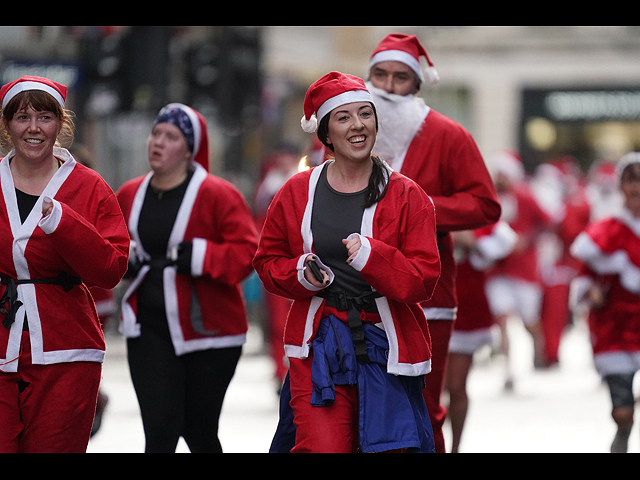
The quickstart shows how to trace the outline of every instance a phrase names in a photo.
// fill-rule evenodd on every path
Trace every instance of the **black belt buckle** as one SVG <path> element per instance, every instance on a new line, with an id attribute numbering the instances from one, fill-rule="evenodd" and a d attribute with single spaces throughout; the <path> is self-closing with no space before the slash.
<path id="1" fill-rule="evenodd" d="M 345 293 L 341 291 L 339 291 L 335 293 L 336 308 L 338 311 L 347 311 L 349 308 L 349 303 L 347 297 Z"/>

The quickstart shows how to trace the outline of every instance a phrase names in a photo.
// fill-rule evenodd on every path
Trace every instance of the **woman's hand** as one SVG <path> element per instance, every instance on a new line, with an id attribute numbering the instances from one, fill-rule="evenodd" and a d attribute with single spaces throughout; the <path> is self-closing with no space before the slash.
<path id="1" fill-rule="evenodd" d="M 42 216 L 45 217 L 46 217 L 51 214 L 51 213 L 53 209 L 53 203 L 51 202 L 45 202 L 47 201 L 43 202 L 42 212 Z"/>
<path id="2" fill-rule="evenodd" d="M 593 285 L 588 289 L 583 298 L 587 301 L 589 305 L 592 309 L 596 310 L 603 307 L 606 301 L 607 289 L 600 285 Z"/>
<path id="3" fill-rule="evenodd" d="M 475 245 L 477 240 L 475 234 L 470 230 L 466 230 L 464 231 L 452 231 L 451 233 L 453 240 L 455 244 L 465 248 L 472 249 Z"/>
<path id="4" fill-rule="evenodd" d="M 346 247 L 348 251 L 349 256 L 347 260 L 347 264 L 350 264 L 358 253 L 361 246 L 361 241 L 359 236 L 355 235 L 350 239 L 343 239 L 342 242 Z"/>
<path id="5" fill-rule="evenodd" d="M 323 288 L 327 286 L 329 282 L 329 276 L 324 269 L 320 269 L 323 279 L 321 283 L 312 272 L 309 266 L 309 262 L 315 262 L 317 258 L 315 255 L 308 255 L 305 260 L 305 264 L 304 275 L 307 281 L 313 285 L 318 288 Z"/>

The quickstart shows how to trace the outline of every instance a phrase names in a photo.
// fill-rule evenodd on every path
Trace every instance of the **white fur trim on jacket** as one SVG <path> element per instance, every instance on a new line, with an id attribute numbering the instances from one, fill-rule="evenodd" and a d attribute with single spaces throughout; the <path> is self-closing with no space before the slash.
<path id="1" fill-rule="evenodd" d="M 592 270 L 599 274 L 616 274 L 619 276 L 621 285 L 626 289 L 636 294 L 640 294 L 640 268 L 632 262 L 624 250 L 618 250 L 608 254 L 602 251 L 599 246 L 595 243 L 587 233 L 581 232 L 576 238 L 570 249 L 571 254 L 589 265 Z"/>

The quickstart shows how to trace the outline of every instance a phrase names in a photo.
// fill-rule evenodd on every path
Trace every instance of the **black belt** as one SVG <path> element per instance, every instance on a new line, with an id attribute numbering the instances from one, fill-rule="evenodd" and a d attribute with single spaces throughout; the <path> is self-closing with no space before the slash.
<path id="1" fill-rule="evenodd" d="M 360 315 L 361 310 L 371 313 L 378 313 L 375 299 L 383 296 L 377 292 L 368 292 L 353 296 L 347 294 L 342 290 L 338 290 L 330 292 L 322 291 L 316 295 L 326 300 L 326 305 L 330 307 L 335 308 L 339 311 L 347 311 L 348 326 L 350 327 L 357 361 L 362 364 L 366 364 L 370 363 L 366 348 L 364 327 Z"/>
<path id="2" fill-rule="evenodd" d="M 22 304 L 18 299 L 17 286 L 24 284 L 50 284 L 62 286 L 64 291 L 68 292 L 72 289 L 74 285 L 78 285 L 83 282 L 80 278 L 70 276 L 63 271 L 56 277 L 37 279 L 23 279 L 17 280 L 7 276 L 1 276 L 0 283 L 6 285 L 5 291 L 0 300 L 0 313 L 5 315 L 2 325 L 8 330 L 14 322 L 17 311 Z M 4 305 L 8 302 L 8 310 Z"/>

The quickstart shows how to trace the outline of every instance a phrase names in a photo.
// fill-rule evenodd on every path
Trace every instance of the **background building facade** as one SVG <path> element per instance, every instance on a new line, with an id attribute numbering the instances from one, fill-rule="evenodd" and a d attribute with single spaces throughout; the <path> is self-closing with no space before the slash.
<path id="1" fill-rule="evenodd" d="M 429 105 L 465 125 L 473 134 L 488 164 L 499 150 L 519 151 L 529 172 L 539 163 L 571 154 L 586 171 L 593 161 L 603 158 L 616 159 L 628 150 L 640 149 L 640 27 L 470 26 L 210 26 L 74 27 L 33 26 L 27 27 L 0 27 L 0 79 L 5 83 L 27 73 L 47 75 L 70 86 L 68 106 L 77 113 L 77 140 L 91 152 L 95 166 L 114 187 L 146 169 L 146 137 L 159 107 L 173 100 L 191 104 L 207 116 L 212 144 L 212 172 L 229 177 L 249 192 L 265 155 L 285 143 L 305 152 L 311 139 L 299 129 L 304 94 L 309 84 L 328 71 L 339 70 L 366 78 L 370 53 L 385 35 L 392 32 L 416 34 L 425 46 L 442 79 L 437 86 L 424 85 L 421 94 Z"/>

